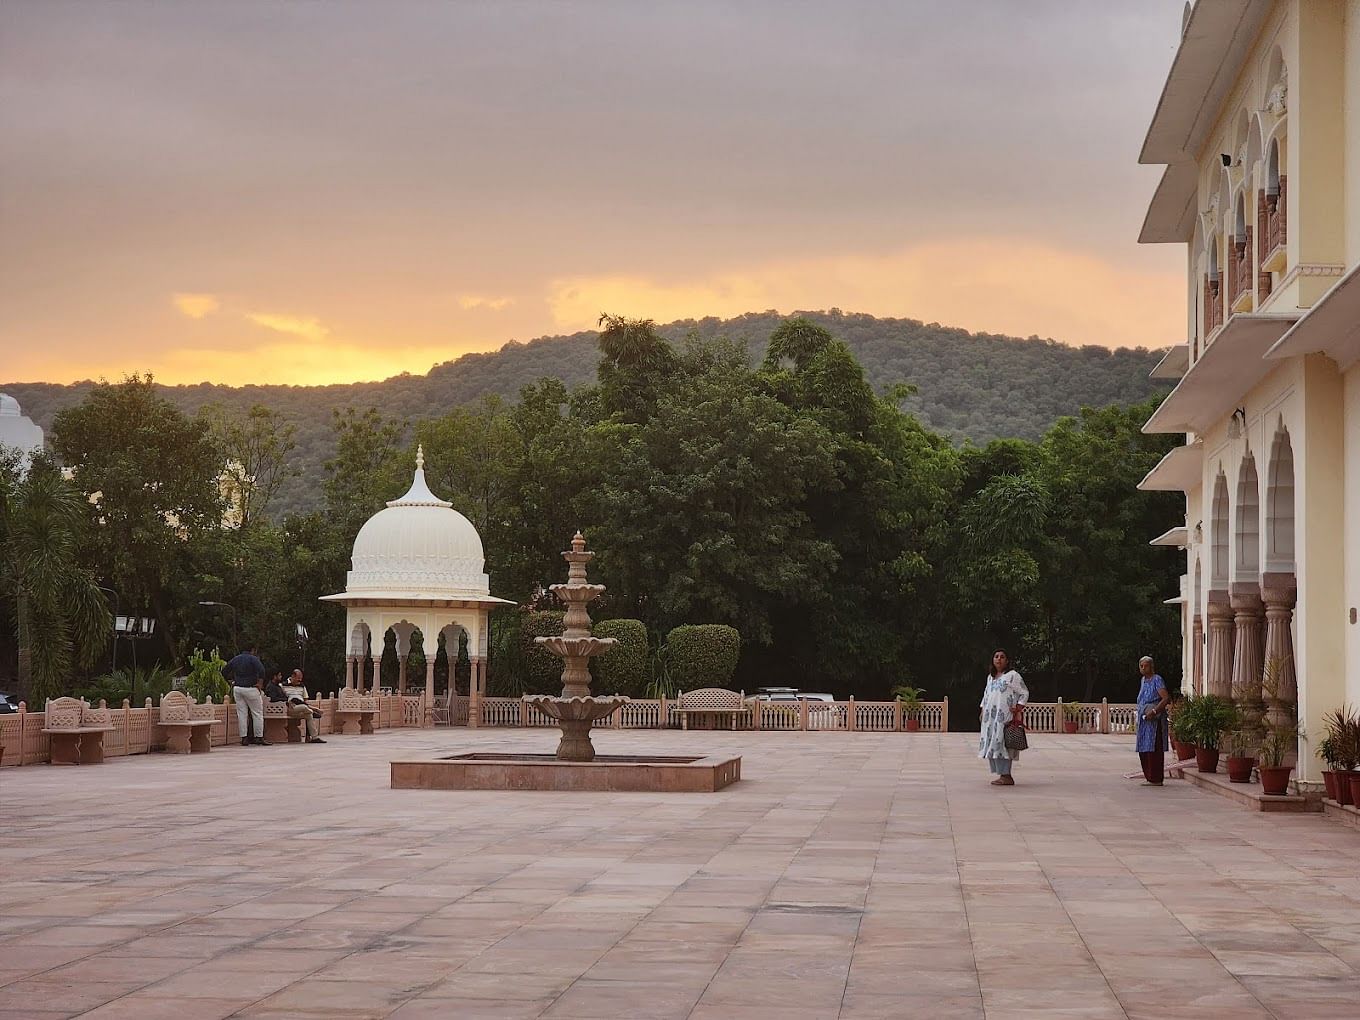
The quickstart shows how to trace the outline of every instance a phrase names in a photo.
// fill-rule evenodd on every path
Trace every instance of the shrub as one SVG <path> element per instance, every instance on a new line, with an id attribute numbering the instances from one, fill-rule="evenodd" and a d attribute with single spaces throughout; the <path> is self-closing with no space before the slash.
<path id="1" fill-rule="evenodd" d="M 593 690 L 598 694 L 619 694 L 631 697 L 643 697 L 647 685 L 648 637 L 645 626 L 641 621 L 632 619 L 603 620 L 592 628 L 596 637 L 616 639 L 617 644 L 603 656 L 593 659 L 591 665 L 594 678 Z"/>
<path id="2" fill-rule="evenodd" d="M 740 651 L 740 635 L 736 629 L 725 625 L 710 624 L 706 625 L 682 625 L 671 630 L 666 639 L 665 665 L 671 688 L 681 691 L 710 687 L 729 687 L 736 670 Z"/>
<path id="3" fill-rule="evenodd" d="M 226 663 L 220 656 L 218 648 L 214 648 L 206 655 L 202 649 L 196 649 L 192 654 L 189 661 L 190 669 L 185 681 L 185 693 L 200 703 L 205 702 L 209 696 L 219 703 L 225 700 L 230 691 L 230 686 L 221 672 Z"/>
<path id="4" fill-rule="evenodd" d="M 158 665 L 150 667 L 123 668 L 97 677 L 87 686 L 76 692 L 76 696 L 84 699 L 92 705 L 97 706 L 101 700 L 113 707 L 121 706 L 124 700 L 135 700 L 138 707 L 148 698 L 157 704 L 161 696 L 171 691 L 173 672 Z"/>
<path id="5" fill-rule="evenodd" d="M 521 614 L 519 627 L 521 660 L 518 685 L 520 693 L 537 694 L 560 694 L 562 688 L 561 677 L 563 669 L 563 661 L 547 652 L 534 642 L 534 637 L 562 635 L 564 627 L 564 611 L 530 611 Z"/>

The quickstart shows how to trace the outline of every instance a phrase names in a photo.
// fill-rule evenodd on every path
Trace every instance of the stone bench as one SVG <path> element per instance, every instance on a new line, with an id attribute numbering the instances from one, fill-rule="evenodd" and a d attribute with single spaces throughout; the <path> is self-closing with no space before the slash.
<path id="1" fill-rule="evenodd" d="M 210 701 L 200 705 L 192 698 L 179 691 L 172 691 L 163 696 L 160 703 L 159 724 L 166 731 L 165 752 L 177 754 L 194 753 L 205 753 L 211 751 L 211 729 L 215 722 L 214 707 Z"/>
<path id="2" fill-rule="evenodd" d="M 298 743 L 303 741 L 302 719 L 288 715 L 288 702 L 270 702 L 266 701 L 263 708 L 264 716 L 264 738 L 274 743 Z"/>
<path id="3" fill-rule="evenodd" d="M 739 721 L 749 722 L 752 710 L 745 703 L 741 693 L 724 689 L 708 688 L 689 692 L 681 692 L 676 710 L 681 719 L 683 729 L 689 729 L 690 715 L 700 719 L 725 720 L 729 729 L 736 729 Z"/>
<path id="4" fill-rule="evenodd" d="M 103 703 L 96 709 L 81 699 L 63 697 L 46 701 L 43 733 L 50 737 L 50 763 L 56 765 L 95 764 L 103 763 L 103 734 L 115 729 L 110 711 Z"/>
<path id="5" fill-rule="evenodd" d="M 373 718 L 377 711 L 377 701 L 375 697 L 362 695 L 354 688 L 344 688 L 339 693 L 334 714 L 336 723 L 344 735 L 373 734 Z"/>

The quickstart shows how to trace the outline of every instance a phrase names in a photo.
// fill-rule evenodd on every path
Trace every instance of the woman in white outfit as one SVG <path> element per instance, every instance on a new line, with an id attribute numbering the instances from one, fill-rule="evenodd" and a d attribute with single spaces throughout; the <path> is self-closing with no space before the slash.
<path id="1" fill-rule="evenodd" d="M 992 664 L 981 703 L 981 728 L 978 757 L 988 760 L 990 771 L 996 776 L 991 785 L 1011 786 L 1015 783 L 1011 775 L 1013 761 L 1019 757 L 1020 751 L 1006 748 L 1004 738 L 1005 728 L 1008 723 L 1023 721 L 1023 709 L 1029 698 L 1029 692 L 1020 674 L 1009 667 L 1009 659 L 1005 650 L 997 650 L 992 657 Z"/>

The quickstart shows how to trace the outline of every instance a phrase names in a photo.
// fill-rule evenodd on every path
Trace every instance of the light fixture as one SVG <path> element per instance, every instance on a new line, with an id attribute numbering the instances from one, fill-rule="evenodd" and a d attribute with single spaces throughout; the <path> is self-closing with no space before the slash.
<path id="1" fill-rule="evenodd" d="M 1246 421 L 1246 416 L 1244 407 L 1235 409 L 1230 419 L 1228 427 L 1228 435 L 1230 439 L 1236 440 L 1241 438 L 1244 432 Z"/>
<path id="2" fill-rule="evenodd" d="M 1233 162 L 1231 154 L 1221 153 L 1220 156 L 1223 168 L 1231 167 Z"/>

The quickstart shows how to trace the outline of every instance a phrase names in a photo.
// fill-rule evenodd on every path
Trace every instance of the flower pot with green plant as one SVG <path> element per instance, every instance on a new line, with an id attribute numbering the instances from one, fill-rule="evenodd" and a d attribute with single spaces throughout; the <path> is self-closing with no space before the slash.
<path id="1" fill-rule="evenodd" d="M 1194 694 L 1175 698 L 1168 705 L 1168 717 L 1171 741 L 1178 762 L 1183 762 L 1194 758 L 1195 754 L 1194 740 L 1190 725 L 1193 719 L 1194 706 L 1198 699 Z"/>
<path id="2" fill-rule="evenodd" d="M 1216 773 L 1218 764 L 1222 736 L 1237 724 L 1237 714 L 1231 700 L 1215 695 L 1205 695 L 1197 700 L 1193 710 L 1192 733 L 1196 748 L 1196 764 L 1200 773 Z"/>
<path id="3" fill-rule="evenodd" d="M 905 730 L 909 732 L 917 732 L 920 728 L 920 714 L 924 689 L 919 688 L 908 685 L 902 685 L 895 688 L 893 692 L 897 701 L 901 703 Z"/>
<path id="4" fill-rule="evenodd" d="M 1287 757 L 1296 750 L 1301 731 L 1298 725 L 1291 717 L 1283 720 L 1267 721 L 1264 738 L 1260 746 L 1260 764 L 1258 768 L 1263 794 L 1277 796 L 1287 794 L 1292 766 L 1286 764 Z"/>
<path id="5" fill-rule="evenodd" d="M 1079 732 L 1084 705 L 1079 702 L 1063 702 L 1062 707 L 1062 724 L 1064 732 L 1068 734 L 1075 734 Z"/>
<path id="6" fill-rule="evenodd" d="M 1329 768 L 1322 773 L 1328 796 L 1343 806 L 1355 803 L 1351 794 L 1350 779 L 1355 773 L 1357 762 L 1360 757 L 1360 718 L 1348 706 L 1344 705 L 1324 715 L 1323 720 L 1326 736 L 1319 743 L 1318 752 Z"/>
<path id="7" fill-rule="evenodd" d="M 1342 762 L 1346 770 L 1337 777 L 1339 794 L 1344 785 L 1349 804 L 1360 808 L 1360 766 L 1360 714 L 1349 714 L 1346 720 L 1341 746 Z"/>
<path id="8" fill-rule="evenodd" d="M 1227 756 L 1225 762 L 1230 783 L 1250 783 L 1252 771 L 1256 764 L 1256 759 L 1252 752 L 1258 744 L 1247 727 L 1240 725 L 1231 730 L 1226 736 L 1225 741 Z"/>

